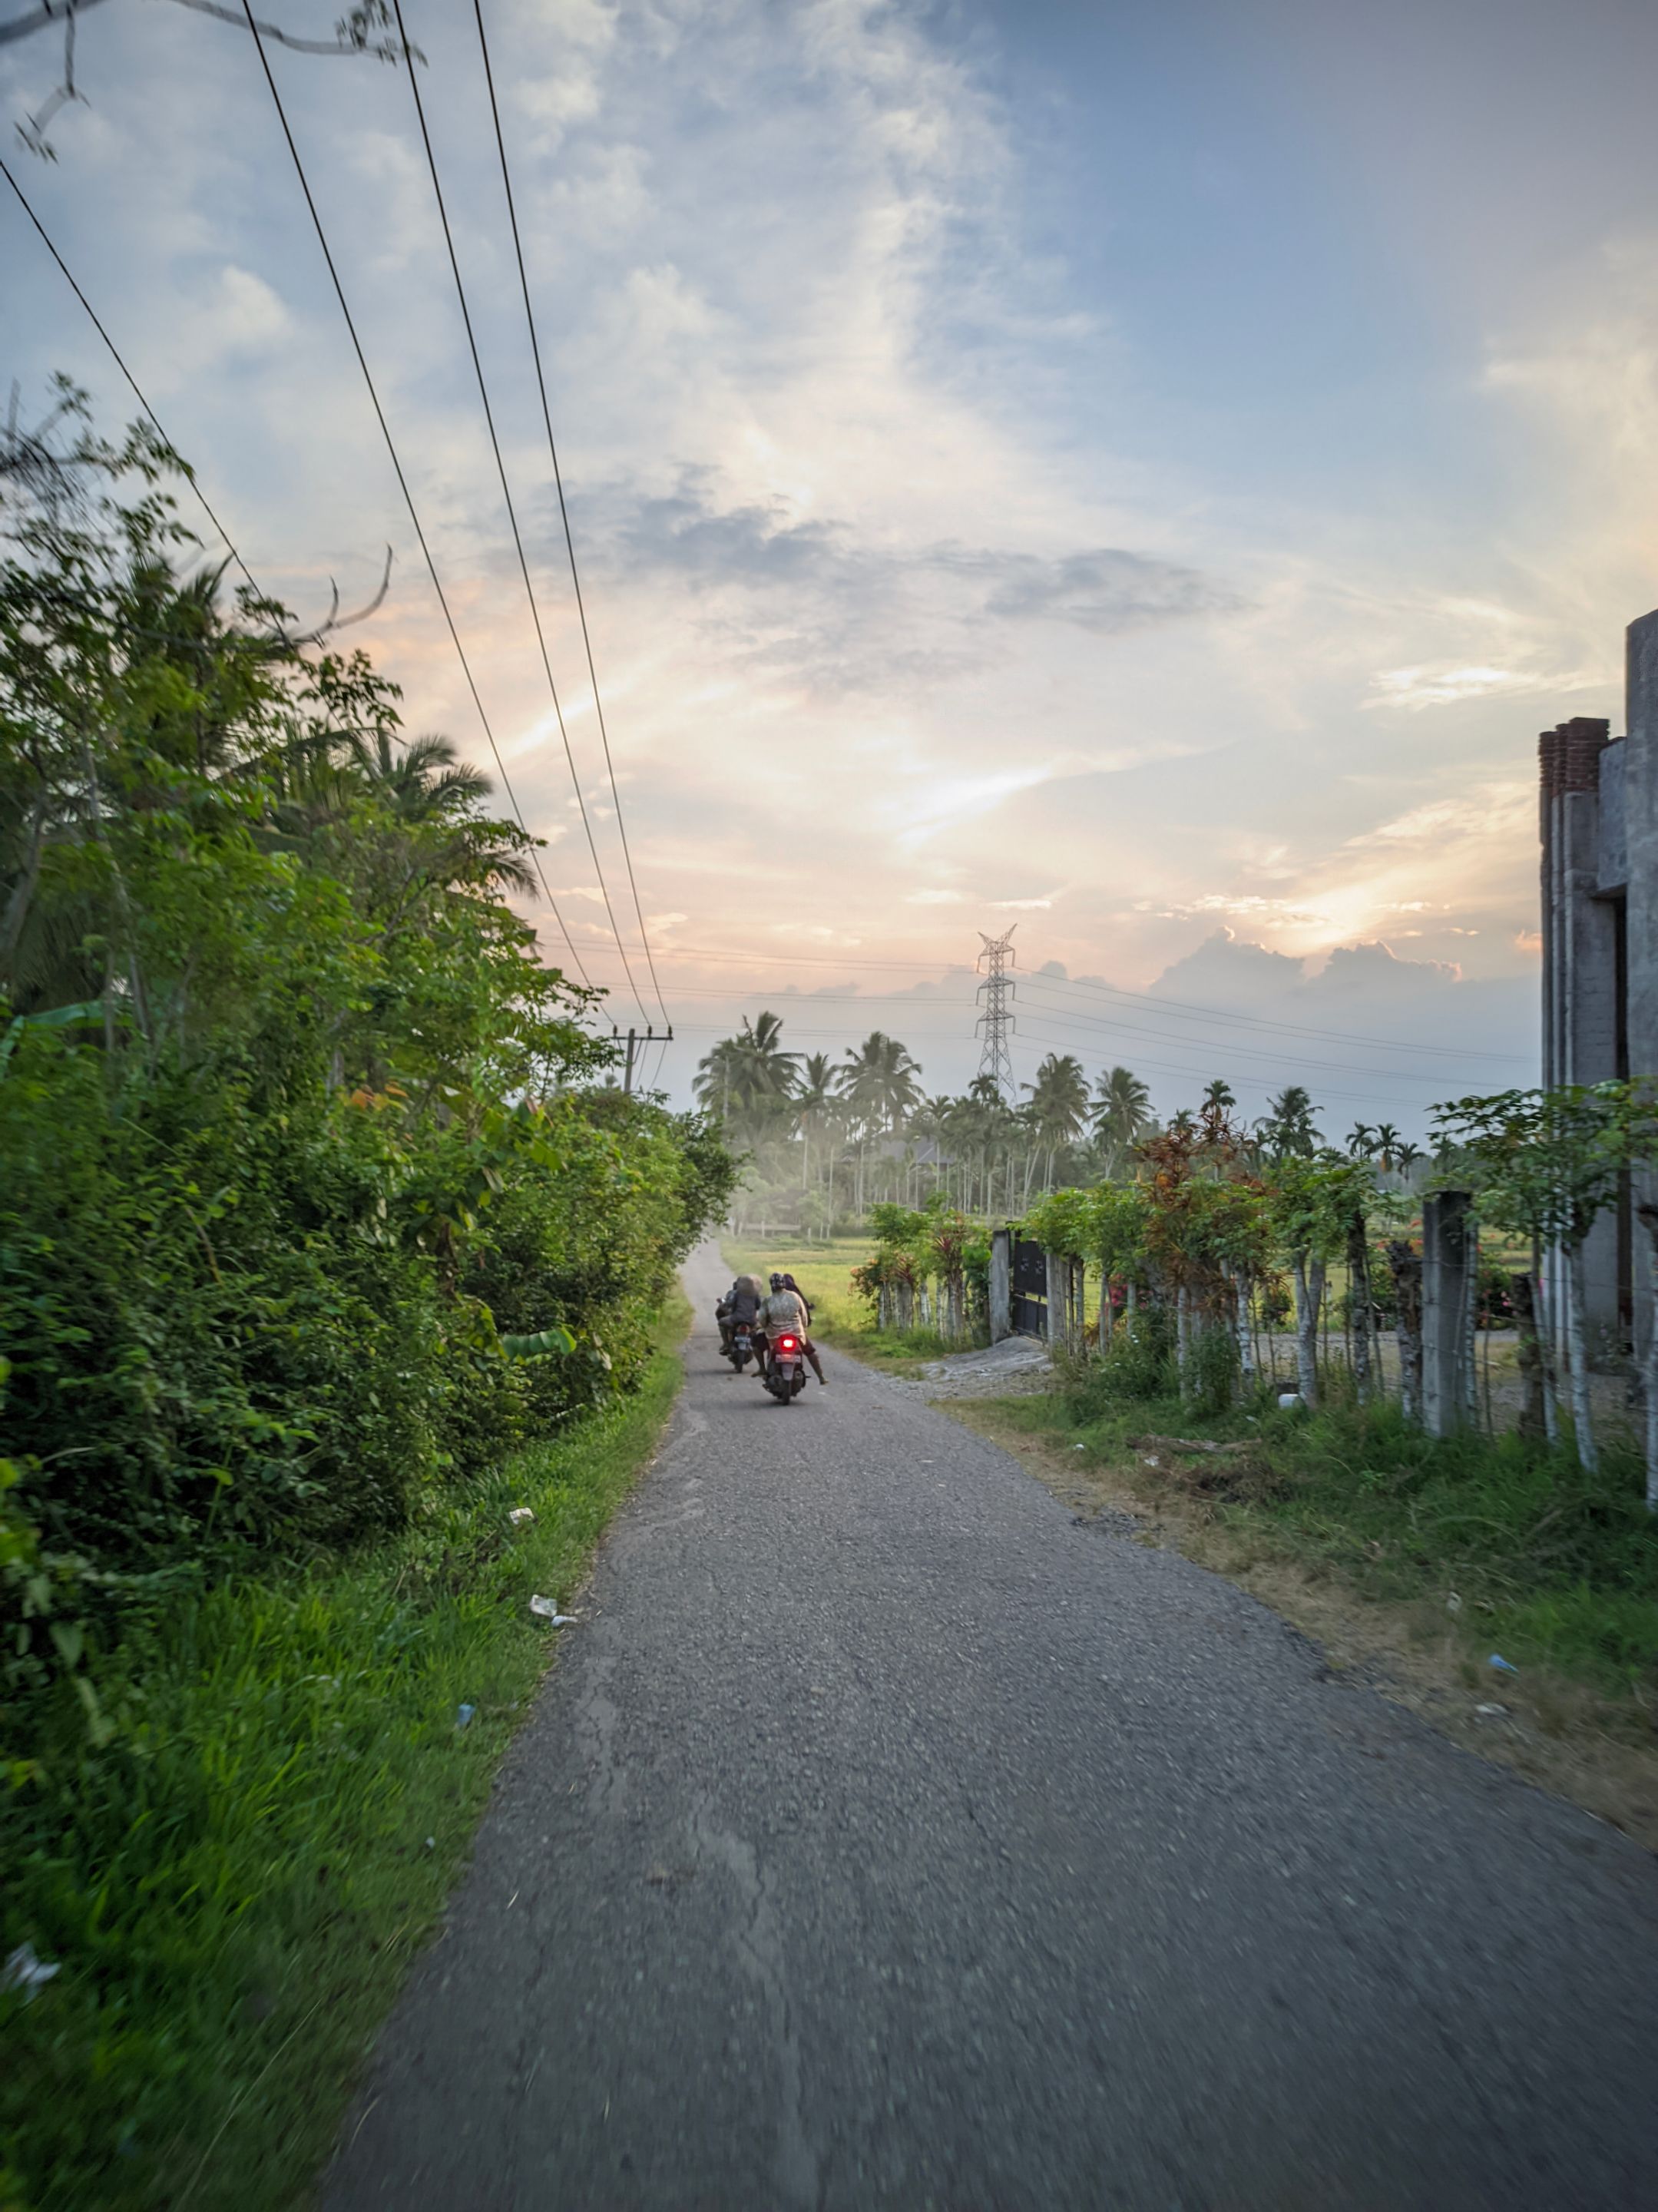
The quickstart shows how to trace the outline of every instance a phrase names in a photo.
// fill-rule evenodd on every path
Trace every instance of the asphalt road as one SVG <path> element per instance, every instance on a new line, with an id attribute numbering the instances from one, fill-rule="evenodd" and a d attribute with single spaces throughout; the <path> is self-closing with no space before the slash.
<path id="1" fill-rule="evenodd" d="M 723 1365 L 701 1320 L 670 1442 L 604 1547 L 590 1599 L 507 1766 L 470 1874 L 387 2027 L 322 2196 L 327 2212 L 849 2208 L 1125 2208 L 1127 2212 L 1396 2212 L 1658 2207 L 1658 1862 L 1610 1829 L 1462 1753 L 1400 1710 L 1327 1678 L 1316 1651 L 1251 1599 L 1189 1563 L 1072 1516 L 1011 1461 L 890 1382 L 831 1357 L 829 1387 L 783 1410 Z M 718 1263 L 701 1253 L 687 1275 L 699 1316 L 710 1310 Z"/>

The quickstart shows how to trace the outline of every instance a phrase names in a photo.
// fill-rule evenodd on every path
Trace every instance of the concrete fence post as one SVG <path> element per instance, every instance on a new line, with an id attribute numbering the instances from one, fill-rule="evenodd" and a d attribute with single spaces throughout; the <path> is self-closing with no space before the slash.
<path id="1" fill-rule="evenodd" d="M 1063 1346 L 1067 1340 L 1068 1262 L 1062 1255 L 1052 1250 L 1045 1253 L 1046 1273 L 1046 1336 L 1050 1346 Z"/>
<path id="2" fill-rule="evenodd" d="M 1012 1231 L 1004 1228 L 993 1231 L 988 1273 L 989 1329 L 993 1344 L 1005 1340 L 1013 1333 L 1011 1304 Z"/>
<path id="3" fill-rule="evenodd" d="M 1460 1191 L 1445 1191 L 1428 1195 L 1423 1207 L 1422 1296 L 1423 1365 L 1423 1422 L 1430 1434 L 1443 1438 L 1466 1424 L 1470 1415 L 1472 1377 L 1468 1328 L 1472 1281 L 1476 1264 L 1477 1242 L 1470 1216 L 1471 1194 Z"/>

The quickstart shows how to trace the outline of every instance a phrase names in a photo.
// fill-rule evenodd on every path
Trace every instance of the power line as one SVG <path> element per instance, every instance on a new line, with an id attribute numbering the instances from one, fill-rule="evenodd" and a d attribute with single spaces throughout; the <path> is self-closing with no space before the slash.
<path id="1" fill-rule="evenodd" d="M 1429 1078 L 1388 1077 L 1389 1080 L 1415 1082 L 1419 1088 L 1409 1102 L 1380 1100 L 1376 1095 L 1333 1087 L 1320 1082 L 1307 1086 L 1314 1094 L 1315 1107 L 1326 1100 L 1340 1100 L 1391 1113 L 1404 1111 L 1425 1097 L 1432 1103 Z M 1068 1050 L 1068 1042 L 1040 1031 L 1028 1030 L 1010 1042 L 1013 1051 L 1024 1054 L 1035 1045 Z M 1183 1067 L 1136 1055 L 1137 1068 L 1189 1081 L 1204 1074 L 1201 1068 Z M 851 1027 L 816 1028 L 794 1025 L 791 1032 L 794 1036 L 835 1041 L 854 1041 L 859 1032 Z M 910 1031 L 912 1040 L 958 1045 L 963 1042 L 958 1029 Z M 717 1024 L 676 1024 L 677 1033 L 688 1036 L 701 1035 L 719 1037 L 728 1033 Z M 1262 1078 L 1253 1078 L 1266 1088 Z"/>
<path id="2" fill-rule="evenodd" d="M 169 451 L 178 453 L 115 343 L 58 251 L 8 165 L 0 158 L 0 171 L 133 392 L 150 424 Z M 261 599 L 264 596 L 226 529 L 200 488 L 187 462 L 183 469 L 195 496 L 251 588 Z"/>
<path id="3" fill-rule="evenodd" d="M 543 664 L 582 822 L 606 911 L 628 981 L 643 1019 L 649 1020 L 629 964 L 627 951 L 616 923 L 573 754 L 499 440 L 426 118 L 414 53 L 408 40 L 400 0 L 392 2 L 419 126 L 489 439 Z"/>
<path id="4" fill-rule="evenodd" d="M 240 1 L 351 342 L 413 526 L 472 700 L 489 745 L 508 803 L 526 838 L 530 836 L 455 623 L 343 288 L 342 283 L 249 0 Z M 547 882 L 537 847 L 531 842 L 531 856 L 544 893 L 584 985 L 592 986 Z"/>
<path id="5" fill-rule="evenodd" d="M 1395 1083 L 1434 1081 L 1437 1072 L 1376 1068 L 1307 1058 L 1291 1048 L 1279 1051 L 1226 1041 L 1214 1052 L 1203 1040 L 1169 1036 L 1108 1017 L 1077 1013 L 1037 998 L 1032 1000 L 1041 1015 L 1055 1020 L 1057 1027 L 1085 1036 L 1090 1048 L 1102 1053 L 1107 1048 L 1095 1043 L 1094 1032 L 1146 1037 L 1157 1044 L 1202 1056 L 1191 1068 L 1181 1070 L 1164 1062 L 1165 1072 L 1199 1074 L 1224 1055 L 1277 1063 L 1293 1071 L 1343 1073 Z M 788 1019 L 795 1011 L 829 1006 L 861 1005 L 872 1010 L 899 1004 L 913 1011 L 975 1006 L 975 998 L 941 995 L 920 999 L 896 993 L 856 993 L 815 992 L 808 996 L 759 988 L 700 988 L 680 986 L 676 995 L 683 1000 L 710 1000 L 726 1003 L 764 1002 Z"/>
<path id="6" fill-rule="evenodd" d="M 1131 1005 L 1166 1010 L 1175 1018 L 1193 1021 L 1211 1018 L 1278 1032 L 1355 1043 L 1365 1047 L 1460 1060 L 1483 1059 L 1515 1063 L 1530 1059 L 1529 1054 L 1415 1043 L 1394 1038 L 1382 1038 L 1205 1006 L 1196 1002 L 1175 1001 L 1085 979 L 1037 974 L 1030 979 L 1069 988 L 1094 991 Z M 671 947 L 664 957 L 702 959 L 726 965 L 767 964 L 775 957 L 786 958 L 787 966 L 812 965 L 843 972 L 851 968 L 908 971 L 944 966 L 947 973 L 968 974 L 965 963 L 929 961 L 921 956 L 907 961 L 800 955 L 773 956 L 763 953 L 735 957 L 718 948 L 682 945 Z"/>
<path id="7" fill-rule="evenodd" d="M 534 365 L 598 729 L 631 894 L 652 983 L 665 1022 L 669 1018 L 658 975 L 638 890 L 611 755 L 555 437 L 507 160 L 480 0 L 474 0 L 474 8 L 496 143 Z"/>

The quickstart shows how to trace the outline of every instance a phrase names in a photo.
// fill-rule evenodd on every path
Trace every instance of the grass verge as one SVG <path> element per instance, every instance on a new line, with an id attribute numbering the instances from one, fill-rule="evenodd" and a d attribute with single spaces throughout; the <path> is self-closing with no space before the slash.
<path id="1" fill-rule="evenodd" d="M 770 1272 L 792 1273 L 811 1302 L 813 1335 L 888 1373 L 914 1376 L 925 1361 L 969 1347 L 948 1344 L 935 1330 L 877 1333 L 869 1304 L 853 1291 L 851 1272 L 871 1258 L 876 1247 L 868 1237 L 838 1237 L 814 1243 L 760 1243 L 728 1237 L 722 1241 L 722 1253 L 733 1274 L 750 1272 L 764 1282 Z"/>
<path id="2" fill-rule="evenodd" d="M 945 1401 L 940 1409 L 1004 1443 L 1079 1515 L 1130 1514 L 1145 1541 L 1169 1546 L 1238 1583 L 1322 1644 L 1333 1665 L 1424 1714 L 1470 1749 L 1509 1765 L 1658 1848 L 1658 1536 L 1642 1505 L 1637 1468 L 1610 1452 L 1599 1476 L 1509 1438 L 1432 1441 L 1403 1422 L 1394 1409 L 1337 1406 L 1310 1419 L 1268 1408 L 1204 1420 L 1174 1400 L 1115 1401 L 1094 1379 L 1032 1397 Z M 1495 1651 L 1520 1670 L 1515 1674 L 1490 1667 Z"/>
<path id="3" fill-rule="evenodd" d="M 683 1376 L 676 1350 L 689 1316 L 682 1299 L 665 1316 L 637 1395 L 523 1453 L 431 1522 L 373 1553 L 301 1573 L 226 1585 L 158 1619 L 111 1656 L 99 1686 L 119 1732 L 101 1753 L 68 1742 L 47 1748 L 33 1771 L 18 1762 L 0 1821 L 4 1952 L 26 1941 L 61 1970 L 33 1999 L 0 1994 L 1 2212 L 274 2211 L 302 2202 L 332 2142 L 357 2065 L 455 1880 L 507 1743 L 552 1654 L 556 1638 L 527 1611 L 532 1592 L 568 1599 L 612 1513 L 652 1455 Z M 520 1504 L 536 1517 L 515 1531 L 507 1514 Z"/>

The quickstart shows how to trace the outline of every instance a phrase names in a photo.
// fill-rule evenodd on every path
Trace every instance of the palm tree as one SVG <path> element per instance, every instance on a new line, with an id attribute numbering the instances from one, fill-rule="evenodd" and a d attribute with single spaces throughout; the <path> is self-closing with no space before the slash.
<path id="1" fill-rule="evenodd" d="M 1029 1117 L 1037 1144 L 1048 1152 L 1047 1188 L 1052 1188 L 1058 1150 L 1075 1143 L 1084 1126 L 1090 1103 L 1087 1079 L 1080 1060 L 1070 1054 L 1061 1056 L 1050 1053 L 1039 1065 L 1035 1083 L 1023 1086 L 1029 1095 Z"/>
<path id="2" fill-rule="evenodd" d="M 829 1054 L 819 1053 L 805 1057 L 801 1061 L 794 1098 L 796 1115 L 803 1142 L 802 1191 L 809 1188 L 811 1135 L 820 1127 L 833 1097 L 835 1076 Z"/>
<path id="3" fill-rule="evenodd" d="M 1355 1124 L 1346 1139 L 1349 1155 L 1357 1159 L 1367 1159 L 1373 1156 L 1376 1148 L 1376 1135 L 1370 1126 L 1360 1121 Z"/>
<path id="4" fill-rule="evenodd" d="M 1202 1111 L 1223 1115 L 1236 1103 L 1236 1095 L 1224 1079 L 1214 1079 L 1206 1087 L 1202 1102 Z"/>
<path id="5" fill-rule="evenodd" d="M 872 1033 L 862 1046 L 848 1052 L 839 1073 L 837 1089 L 857 1118 L 874 1131 L 889 1132 L 901 1127 L 921 1097 L 919 1065 L 900 1042 L 878 1030 Z"/>
<path id="6" fill-rule="evenodd" d="M 902 1127 L 921 1097 L 919 1065 L 901 1042 L 878 1030 L 872 1032 L 862 1046 L 848 1052 L 837 1075 L 837 1089 L 859 1130 L 856 1208 L 860 1218 L 864 1211 L 864 1177 L 865 1147 L 869 1135 L 885 1133 Z"/>
<path id="7" fill-rule="evenodd" d="M 1374 1133 L 1374 1153 L 1385 1172 L 1392 1170 L 1398 1164 L 1397 1157 L 1401 1139 L 1398 1128 L 1388 1121 L 1377 1126 Z"/>
<path id="8" fill-rule="evenodd" d="M 764 1010 L 752 1022 L 745 1016 L 737 1036 L 720 1041 L 699 1065 L 693 1091 L 701 1102 L 712 1109 L 717 1103 L 723 1116 L 729 1118 L 733 1107 L 750 1117 L 774 1115 L 779 1107 L 795 1094 L 799 1056 L 781 1049 L 782 1018 Z"/>
<path id="9" fill-rule="evenodd" d="M 1133 1148 L 1155 1125 L 1149 1088 L 1127 1068 L 1118 1064 L 1098 1079 L 1092 1118 L 1096 1133 L 1106 1154 L 1108 1178 L 1114 1177 Z"/>
<path id="10" fill-rule="evenodd" d="M 1269 1113 L 1256 1127 L 1272 1157 L 1278 1159 L 1291 1156 L 1311 1157 L 1321 1141 L 1313 1120 L 1314 1109 L 1309 1091 L 1303 1085 L 1288 1085 L 1269 1105 Z"/>
<path id="11" fill-rule="evenodd" d="M 438 733 L 426 733 L 400 746 L 384 726 L 372 736 L 354 729 L 349 737 L 352 757 L 366 779 L 388 798 L 400 819 L 411 823 L 449 820 L 483 802 L 493 790 L 490 779 L 475 766 L 462 762 L 453 741 Z"/>

